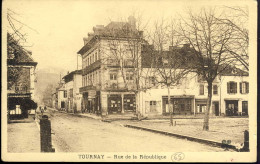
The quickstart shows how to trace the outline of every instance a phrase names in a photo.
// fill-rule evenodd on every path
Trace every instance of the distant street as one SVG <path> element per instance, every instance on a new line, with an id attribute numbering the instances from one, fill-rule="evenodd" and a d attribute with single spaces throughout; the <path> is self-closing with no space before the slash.
<path id="1" fill-rule="evenodd" d="M 166 152 L 187 151 L 191 152 L 196 151 L 224 151 L 223 149 L 210 146 L 198 143 L 167 136 L 153 133 L 145 131 L 128 128 L 120 126 L 116 124 L 103 122 L 90 118 L 77 116 L 69 114 L 50 111 L 52 131 L 56 134 L 53 137 L 53 143 L 57 152 L 162 152 L 162 151 Z"/>

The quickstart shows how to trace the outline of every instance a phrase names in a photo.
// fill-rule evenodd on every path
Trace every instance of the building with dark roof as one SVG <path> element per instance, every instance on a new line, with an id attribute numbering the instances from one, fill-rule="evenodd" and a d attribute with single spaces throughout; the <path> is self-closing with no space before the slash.
<path id="1" fill-rule="evenodd" d="M 83 109 L 88 112 L 106 115 L 115 113 L 129 113 L 134 114 L 136 109 L 135 106 L 136 104 L 134 92 L 134 77 L 133 72 L 134 68 L 134 64 L 132 56 L 134 54 L 140 57 L 141 53 L 141 45 L 143 41 L 142 31 L 138 31 L 135 26 L 136 22 L 134 17 L 129 17 L 128 22 L 111 22 L 105 26 L 99 25 L 93 28 L 93 33 L 88 33 L 88 38 L 84 38 L 84 45 L 78 52 L 82 57 L 82 76 L 83 84 L 81 89 L 80 87 L 80 92 L 83 96 Z"/>
<path id="2" fill-rule="evenodd" d="M 8 33 L 8 37 L 7 68 L 8 72 L 7 73 L 8 91 L 7 89 L 8 105 L 8 114 L 10 119 L 20 118 L 24 118 L 28 117 L 28 112 L 32 109 L 36 109 L 38 104 L 34 102 L 35 73 L 35 69 L 38 63 L 34 61 L 32 57 L 32 53 L 20 46 L 16 40 Z"/>
<path id="3" fill-rule="evenodd" d="M 71 72 L 70 72 L 62 78 L 64 82 L 64 84 L 63 82 L 59 88 L 58 87 L 57 94 L 58 98 L 57 103 L 58 109 L 64 110 L 68 112 L 75 112 L 73 113 L 81 112 L 82 104 L 82 96 L 79 91 L 79 90 L 82 86 L 82 70 L 75 70 Z"/>

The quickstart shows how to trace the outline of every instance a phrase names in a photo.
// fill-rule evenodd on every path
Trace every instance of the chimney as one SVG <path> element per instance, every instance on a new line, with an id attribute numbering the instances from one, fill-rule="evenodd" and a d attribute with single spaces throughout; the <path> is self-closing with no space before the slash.
<path id="1" fill-rule="evenodd" d="M 86 45 L 88 41 L 88 38 L 84 37 L 83 39 L 84 43 L 84 45 Z"/>
<path id="2" fill-rule="evenodd" d="M 129 16 L 128 18 L 128 22 L 135 30 L 136 28 L 136 20 L 134 16 Z"/>
<path id="3" fill-rule="evenodd" d="M 96 25 L 96 27 L 93 27 L 94 34 L 95 33 L 97 33 L 103 30 L 104 29 L 104 25 Z"/>

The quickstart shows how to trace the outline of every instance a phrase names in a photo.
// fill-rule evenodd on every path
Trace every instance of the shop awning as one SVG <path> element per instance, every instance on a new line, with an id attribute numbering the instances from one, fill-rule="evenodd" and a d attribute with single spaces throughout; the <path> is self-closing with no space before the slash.
<path id="1" fill-rule="evenodd" d="M 11 110 L 16 108 L 16 105 L 20 105 L 21 109 L 27 109 L 25 110 L 36 109 L 37 107 L 37 103 L 33 101 L 33 100 L 29 98 L 13 97 L 9 97 L 7 101 L 8 103 L 8 110 Z"/>

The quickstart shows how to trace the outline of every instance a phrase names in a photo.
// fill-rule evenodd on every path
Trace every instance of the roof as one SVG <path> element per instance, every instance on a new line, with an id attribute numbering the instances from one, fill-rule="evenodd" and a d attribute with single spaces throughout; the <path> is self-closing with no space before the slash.
<path id="1" fill-rule="evenodd" d="M 73 80 L 73 75 L 76 74 L 80 74 L 81 75 L 82 74 L 82 70 L 77 70 L 73 71 L 64 76 L 63 78 L 65 82 L 66 83 L 72 80 Z"/>
<path id="2" fill-rule="evenodd" d="M 176 48 L 171 47 L 170 50 L 166 51 L 162 51 L 160 52 L 153 49 L 155 48 L 151 45 L 144 45 L 143 44 L 141 53 L 142 57 L 142 67 L 145 68 L 149 68 L 153 67 L 160 68 L 168 68 L 189 69 L 194 69 L 198 68 L 200 61 L 196 56 L 195 54 L 195 50 L 186 45 L 182 47 L 174 47 Z M 219 66 L 218 70 L 220 75 L 223 76 L 249 76 L 248 72 L 234 66 L 226 65 L 223 64 Z M 165 59 L 167 63 L 165 66 L 163 63 Z M 206 57 L 205 59 L 202 60 L 206 60 Z M 176 67 L 173 66 L 175 65 Z"/>
<path id="3" fill-rule="evenodd" d="M 249 76 L 249 73 L 248 72 L 234 66 L 232 67 L 233 66 L 228 66 L 222 69 L 224 70 L 219 74 L 222 76 Z"/>
<path id="4" fill-rule="evenodd" d="M 166 51 L 156 51 L 152 45 L 144 45 L 143 44 L 141 53 L 142 57 L 142 67 L 145 68 L 155 67 L 158 68 L 177 68 L 181 69 L 186 68 L 192 68 L 195 59 L 188 59 L 186 55 L 192 52 L 191 48 L 187 49 L 186 47 L 182 47 L 170 48 L 170 50 Z"/>
<path id="5" fill-rule="evenodd" d="M 101 25 L 94 27 L 93 28 L 94 33 L 89 34 L 88 40 L 87 42 L 77 53 L 82 55 L 83 54 L 90 49 L 97 40 L 101 38 L 131 38 L 135 39 L 143 37 L 142 36 L 142 32 L 137 30 L 134 26 L 127 22 L 115 22 L 111 21 L 107 26 L 99 26 Z"/>
<path id="6" fill-rule="evenodd" d="M 32 56 L 32 52 L 24 48 L 8 33 L 8 54 L 7 52 L 8 57 L 7 61 L 8 65 L 29 65 L 36 66 L 38 63 L 33 60 Z"/>

